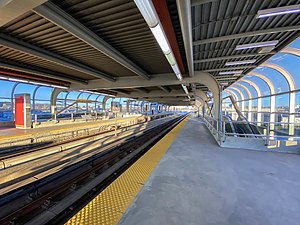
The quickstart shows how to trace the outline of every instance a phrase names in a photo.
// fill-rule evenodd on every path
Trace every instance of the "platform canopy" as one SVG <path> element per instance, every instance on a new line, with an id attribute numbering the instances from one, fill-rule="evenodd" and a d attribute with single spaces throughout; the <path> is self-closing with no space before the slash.
<path id="1" fill-rule="evenodd" d="M 11 0 L 0 3 L 0 70 L 1 80 L 9 77 L 66 87 L 73 91 L 84 90 L 132 98 L 142 101 L 153 101 L 171 105 L 189 105 L 195 97 L 196 90 L 211 91 L 205 77 L 212 76 L 222 88 L 226 88 L 263 63 L 298 37 L 300 28 L 300 15 L 296 13 L 274 16 L 264 16 L 272 11 L 277 11 L 286 7 L 299 7 L 300 1 L 276 0 L 270 1 L 250 0 L 193 0 L 189 1 L 173 0 L 115 0 L 111 1 L 97 0 Z"/>

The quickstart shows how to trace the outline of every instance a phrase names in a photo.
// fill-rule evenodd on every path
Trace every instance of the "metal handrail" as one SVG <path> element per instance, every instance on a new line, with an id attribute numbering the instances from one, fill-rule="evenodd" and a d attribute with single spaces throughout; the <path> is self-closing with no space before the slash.
<path id="1" fill-rule="evenodd" d="M 230 136 L 232 136 L 244 138 L 244 137 L 251 138 L 256 138 L 254 139 L 260 138 L 268 140 L 283 140 L 300 141 L 300 137 L 295 135 L 284 135 L 272 134 L 272 132 L 281 132 L 283 131 L 272 129 L 271 130 L 271 125 L 274 125 L 275 128 L 277 124 L 278 125 L 291 125 L 296 126 L 300 125 L 300 123 L 274 122 L 249 122 L 249 124 L 254 124 L 266 130 L 266 134 L 248 134 L 230 133 L 226 132 L 225 127 L 226 123 L 230 123 L 230 121 L 222 121 L 222 127 L 219 127 L 219 124 L 217 120 L 213 118 L 208 116 L 207 116 L 202 117 L 202 118 L 206 125 L 213 134 L 217 134 L 219 139 L 223 137 Z M 245 124 L 245 121 L 233 121 L 237 124 Z"/>

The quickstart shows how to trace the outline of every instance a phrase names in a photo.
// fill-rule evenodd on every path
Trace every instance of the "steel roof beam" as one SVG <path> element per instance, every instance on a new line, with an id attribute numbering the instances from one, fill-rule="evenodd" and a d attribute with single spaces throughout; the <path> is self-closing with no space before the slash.
<path id="1" fill-rule="evenodd" d="M 0 42 L 3 46 L 23 52 L 43 59 L 75 70 L 91 75 L 95 77 L 104 79 L 110 81 L 115 81 L 116 79 L 112 76 L 100 71 L 81 63 L 60 55 L 49 51 L 31 44 L 2 33 L 0 35 Z"/>
<path id="2" fill-rule="evenodd" d="M 181 97 L 172 97 L 174 98 L 170 97 L 156 98 L 140 98 L 138 99 L 142 99 L 150 101 L 161 102 L 165 102 L 165 101 L 169 102 L 173 101 L 175 102 L 182 101 L 186 99 L 189 99 L 185 96 Z"/>
<path id="3" fill-rule="evenodd" d="M 217 1 L 218 0 L 191 0 L 191 6 L 195 6 L 204 4 Z"/>
<path id="4" fill-rule="evenodd" d="M 93 32 L 71 16 L 54 4 L 55 3 L 48 2 L 38 7 L 33 10 L 35 12 L 46 19 L 54 23 L 66 31 L 72 34 L 83 41 L 104 54 L 136 74 L 145 78 L 149 79 L 149 75 L 142 69 L 114 48 Z"/>
<path id="5" fill-rule="evenodd" d="M 6 60 L 0 60 L 0 67 L 3 68 L 10 69 L 18 71 L 36 75 L 43 77 L 51 78 L 55 79 L 69 82 L 74 83 L 87 85 L 86 84 L 89 82 L 85 80 L 64 74 L 60 73 L 59 73 L 42 68 L 21 64 L 15 62 L 11 62 Z"/>
<path id="6" fill-rule="evenodd" d="M 234 55 L 219 57 L 214 58 L 210 58 L 198 60 L 194 60 L 194 63 L 202 63 L 215 61 L 219 61 L 223 60 L 239 58 L 252 57 L 262 56 L 270 54 L 274 55 L 275 54 L 277 53 L 275 52 L 271 52 L 267 53 L 258 53 L 248 54 Z"/>
<path id="7" fill-rule="evenodd" d="M 22 15 L 28 11 L 36 7 L 41 4 L 48 0 L 25 0 L 27 1 L 21 0 L 3 0 L 5 1 L 0 1 L 0 16 L 1 14 L 0 21 L 0 26 L 2 26 L 16 18 Z"/>
<path id="8" fill-rule="evenodd" d="M 277 33 L 284 32 L 289 32 L 293 31 L 300 30 L 300 25 L 297 25 L 293 26 L 283 27 L 267 29 L 263 30 L 259 30 L 242 33 L 224 36 L 218 37 L 195 41 L 193 43 L 194 46 L 204 44 L 216 42 L 225 41 L 229 40 L 242 38 L 247 37 L 259 36 L 261 35 Z"/>
<path id="9" fill-rule="evenodd" d="M 204 72 L 215 72 L 229 70 L 229 71 L 234 70 L 240 70 L 245 69 L 258 67 L 255 65 L 249 65 L 247 66 L 231 67 L 218 68 L 205 70 L 201 70 Z"/>
<path id="10" fill-rule="evenodd" d="M 216 77 L 214 78 L 219 81 L 223 81 L 226 80 L 224 81 L 231 80 L 236 80 L 236 77 Z"/>
<path id="11" fill-rule="evenodd" d="M 122 89 L 133 88 L 146 87 L 161 86 L 176 85 L 194 83 L 201 83 L 201 80 L 203 80 L 203 76 L 207 75 L 211 76 L 209 74 L 202 71 L 198 71 L 197 73 L 198 74 L 193 77 L 189 77 L 185 78 L 181 81 L 179 81 L 173 73 L 161 74 L 156 74 L 151 75 L 151 79 L 145 83 L 145 79 L 141 77 L 132 76 L 126 77 L 119 77 L 117 81 L 112 83 L 101 79 L 91 80 L 87 86 L 78 85 L 76 84 L 72 84 L 71 89 L 75 90 L 79 90 L 81 89 L 85 90 L 106 89 Z"/>
<path id="12" fill-rule="evenodd" d="M 189 74 L 192 78 L 194 76 L 194 72 L 193 53 L 192 30 L 191 20 L 191 6 L 190 1 L 188 1 L 176 0 L 178 11 L 180 22 L 182 33 L 187 62 L 188 66 Z"/>
<path id="13" fill-rule="evenodd" d="M 162 91 L 158 90 L 157 90 L 146 93 L 135 93 L 133 92 L 127 95 L 126 97 L 132 98 L 136 98 L 157 97 L 164 97 L 181 96 L 186 96 L 188 95 L 181 90 L 173 90 L 172 92 L 166 93 Z"/>

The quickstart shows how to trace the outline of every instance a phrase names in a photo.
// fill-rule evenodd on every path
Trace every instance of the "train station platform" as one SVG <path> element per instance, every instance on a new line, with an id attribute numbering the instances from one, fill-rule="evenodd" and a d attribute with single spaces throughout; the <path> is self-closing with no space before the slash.
<path id="1" fill-rule="evenodd" d="M 111 224 L 130 225 L 134 224 L 143 225 L 175 224 L 204 225 L 251 225 L 255 224 L 268 225 L 278 224 L 293 225 L 299 224 L 300 218 L 300 198 L 298 193 L 300 186 L 300 156 L 287 154 L 254 151 L 241 149 L 220 148 L 211 135 L 201 120 L 192 116 L 188 121 L 183 122 L 175 128 L 126 171 L 113 182 L 94 199 L 68 221 L 67 224 Z"/>
<path id="2" fill-rule="evenodd" d="M 28 129 L 10 128 L 1 128 L 0 131 L 0 140 L 2 140 L 14 138 L 19 137 L 30 136 L 36 134 L 47 133 L 71 130 L 74 130 L 92 126 L 110 123 L 115 121 L 115 119 L 109 119 L 111 120 L 106 119 L 108 120 L 103 120 L 87 122 L 66 123 L 61 125 L 59 124 L 51 126 L 44 127 L 40 127 Z M 117 121 L 125 121 L 130 119 L 132 118 L 126 118 L 122 119 L 118 119 Z"/>

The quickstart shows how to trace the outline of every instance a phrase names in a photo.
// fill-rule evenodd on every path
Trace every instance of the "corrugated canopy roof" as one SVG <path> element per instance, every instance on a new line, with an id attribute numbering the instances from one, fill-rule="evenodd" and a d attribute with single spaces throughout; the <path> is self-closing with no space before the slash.
<path id="1" fill-rule="evenodd" d="M 78 89 L 110 91 L 120 96 L 138 96 L 142 98 L 173 97 L 183 96 L 184 92 L 171 67 L 138 9 L 133 0 L 54 0 L 45 2 L 40 0 L 41 5 L 17 16 L 3 25 L 0 29 L 0 68 L 15 70 L 31 74 L 35 77 L 40 76 L 71 82 L 72 87 Z M 239 79 L 239 75 L 222 75 L 218 73 L 235 70 L 241 70 L 245 74 L 266 60 L 293 40 L 299 36 L 300 22 L 299 14 L 292 14 L 260 19 L 255 18 L 258 10 L 298 4 L 300 0 L 276 0 L 270 1 L 250 0 L 191 0 L 191 17 L 181 12 L 175 0 L 162 0 L 166 1 L 183 66 L 188 71 L 188 59 L 184 41 L 187 34 L 183 32 L 180 16 L 185 15 L 192 26 L 192 58 L 195 71 L 207 72 L 213 75 L 218 81 L 229 85 Z M 279 44 L 271 52 L 259 53 L 257 48 L 236 51 L 235 46 L 243 44 L 266 41 L 278 40 Z M 253 64 L 238 66 L 225 66 L 226 61 L 253 60 L 257 61 Z M 191 93 L 196 89 L 207 91 L 207 87 L 197 81 L 197 85 L 187 84 L 188 89 Z M 105 83 L 112 82 L 111 88 Z M 140 83 L 136 84 L 137 79 Z"/>

